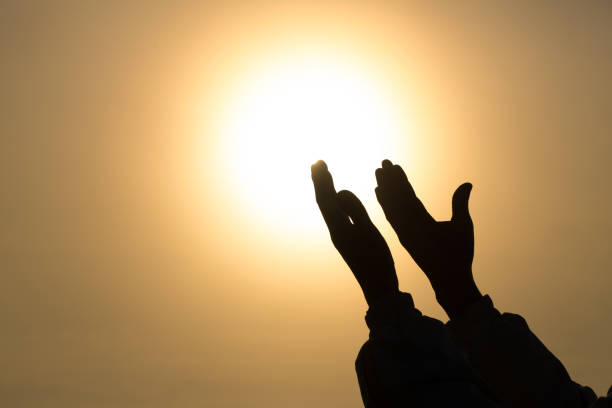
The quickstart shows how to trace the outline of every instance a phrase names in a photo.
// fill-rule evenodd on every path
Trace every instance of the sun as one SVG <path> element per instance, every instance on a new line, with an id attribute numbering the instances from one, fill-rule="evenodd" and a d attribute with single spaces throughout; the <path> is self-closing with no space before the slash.
<path id="1" fill-rule="evenodd" d="M 320 159 L 325 160 L 333 174 L 337 189 L 351 189 L 366 202 L 372 201 L 375 184 L 374 171 L 385 157 L 393 157 L 403 144 L 402 126 L 388 89 L 384 85 L 384 81 L 372 72 L 362 68 L 356 61 L 345 60 L 332 56 L 295 55 L 272 59 L 245 73 L 229 97 L 220 119 L 223 163 L 233 195 L 250 214 L 269 228 L 281 228 L 320 229 L 321 220 L 315 203 L 310 177 L 310 165 Z"/>

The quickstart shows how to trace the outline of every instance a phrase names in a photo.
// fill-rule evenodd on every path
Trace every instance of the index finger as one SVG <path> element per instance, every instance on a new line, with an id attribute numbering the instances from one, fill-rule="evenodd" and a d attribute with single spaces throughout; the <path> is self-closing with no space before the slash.
<path id="1" fill-rule="evenodd" d="M 337 194 L 333 183 L 333 179 L 324 161 L 320 160 L 311 166 L 311 173 L 315 191 L 315 195 L 317 203 L 330 232 L 332 234 L 351 224 L 348 217 L 341 209 L 337 200 Z"/>

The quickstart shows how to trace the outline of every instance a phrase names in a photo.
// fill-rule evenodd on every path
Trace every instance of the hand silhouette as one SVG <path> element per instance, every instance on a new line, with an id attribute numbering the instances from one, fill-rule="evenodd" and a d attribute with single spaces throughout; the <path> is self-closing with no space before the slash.
<path id="1" fill-rule="evenodd" d="M 323 161 L 318 161 L 310 167 L 315 191 L 316 200 L 330 233 L 332 242 L 353 273 L 364 293 L 366 300 L 369 305 L 384 296 L 398 292 L 398 281 L 391 253 L 384 239 L 370 219 L 364 207 L 360 201 L 352 192 L 345 190 L 336 193 L 331 175 Z"/>
<path id="2" fill-rule="evenodd" d="M 398 236 L 401 243 L 428 278 L 435 292 L 437 300 L 451 318 L 457 316 L 466 307 L 481 296 L 472 276 L 472 263 L 474 251 L 474 241 L 473 224 L 467 207 L 472 185 L 468 183 L 460 185 L 453 195 L 452 204 L 453 215 L 450 221 L 437 222 L 428 212 L 416 195 L 403 170 L 399 165 L 394 165 L 388 160 L 383 160 L 382 167 L 375 171 L 378 186 L 375 190 L 377 198 L 388 220 Z"/>

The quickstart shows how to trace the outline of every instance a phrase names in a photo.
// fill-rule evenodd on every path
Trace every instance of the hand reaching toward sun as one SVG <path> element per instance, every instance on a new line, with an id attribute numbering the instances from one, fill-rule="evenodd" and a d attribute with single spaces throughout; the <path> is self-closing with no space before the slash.
<path id="1" fill-rule="evenodd" d="M 428 278 L 435 292 L 437 300 L 451 318 L 456 316 L 474 301 L 482 297 L 472 276 L 472 263 L 474 251 L 474 238 L 473 225 L 468 208 L 468 201 L 472 186 L 468 183 L 463 184 L 456 189 L 452 201 L 452 217 L 450 221 L 436 221 L 428 212 L 416 195 L 403 170 L 399 165 L 394 165 L 386 159 L 375 173 L 378 186 L 375 191 L 386 217 L 397 234 L 401 243 Z"/>
<path id="2" fill-rule="evenodd" d="M 360 201 L 351 191 L 343 190 L 337 193 L 334 187 L 333 180 L 326 164 L 322 161 L 317 161 L 311 168 L 316 200 L 328 228 L 334 245 L 353 273 L 361 287 L 369 305 L 385 296 L 398 292 L 398 282 L 393 260 L 388 246 L 380 233 L 370 219 L 364 207 Z"/>

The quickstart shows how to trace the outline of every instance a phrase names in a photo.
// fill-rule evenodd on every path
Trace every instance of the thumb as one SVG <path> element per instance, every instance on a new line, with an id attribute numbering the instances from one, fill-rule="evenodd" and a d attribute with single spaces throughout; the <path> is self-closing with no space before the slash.
<path id="1" fill-rule="evenodd" d="M 372 224 L 370 219 L 365 208 L 361 202 L 354 193 L 347 190 L 343 190 L 337 193 L 338 202 L 341 208 L 351 219 L 355 225 L 368 225 Z"/>
<path id="2" fill-rule="evenodd" d="M 452 201 L 452 221 L 459 220 L 465 221 L 471 219 L 469 212 L 468 203 L 472 187 L 472 183 L 465 183 L 458 187 L 453 196 Z"/>

